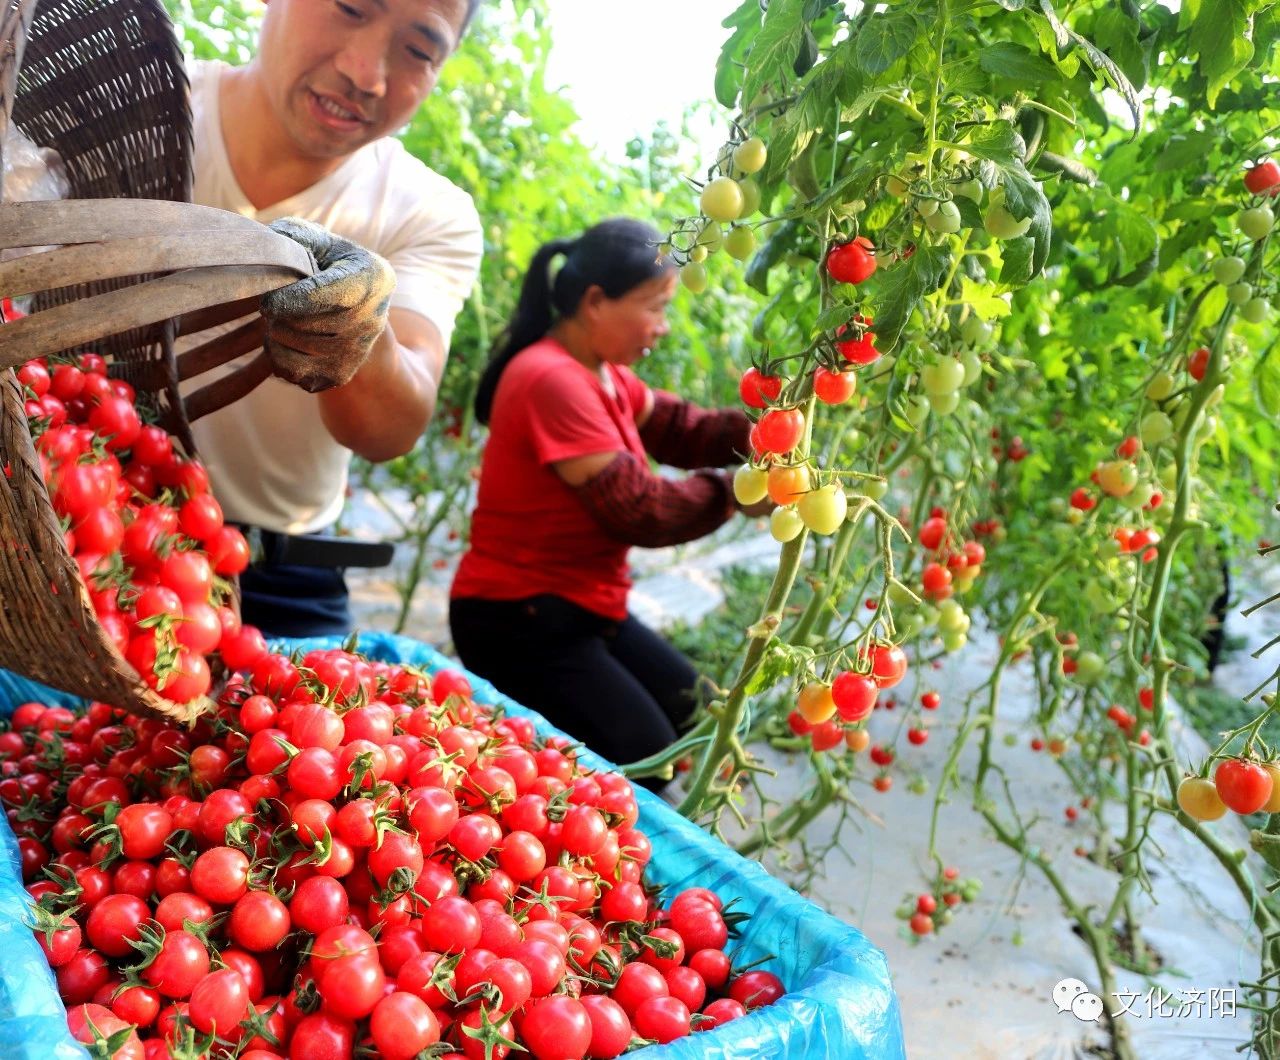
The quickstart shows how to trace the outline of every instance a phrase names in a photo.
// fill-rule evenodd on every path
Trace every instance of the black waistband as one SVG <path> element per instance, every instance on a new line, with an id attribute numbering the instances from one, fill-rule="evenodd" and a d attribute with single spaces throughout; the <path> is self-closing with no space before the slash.
<path id="1" fill-rule="evenodd" d="M 389 565 L 394 555 L 394 544 L 387 542 L 364 541 L 351 538 L 320 534 L 291 535 L 242 524 L 236 524 L 247 537 L 256 565 L 286 565 L 337 568 L 355 567 L 362 568 L 377 568 Z"/>

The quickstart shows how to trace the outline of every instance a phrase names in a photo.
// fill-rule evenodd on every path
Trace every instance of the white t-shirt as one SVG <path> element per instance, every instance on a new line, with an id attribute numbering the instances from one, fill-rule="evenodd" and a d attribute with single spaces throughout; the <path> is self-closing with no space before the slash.
<path id="1" fill-rule="evenodd" d="M 222 133 L 218 91 L 222 62 L 188 62 L 194 125 L 194 202 L 239 213 L 265 224 L 287 215 L 308 219 L 385 257 L 395 270 L 397 284 L 390 306 L 418 312 L 438 327 L 447 347 L 456 317 L 469 294 L 479 266 L 483 243 L 480 221 L 470 195 L 409 154 L 398 140 L 386 137 L 357 150 L 337 170 L 295 196 L 257 211 L 239 187 L 230 165 Z M 288 533 L 310 533 L 333 523 L 343 507 L 351 452 L 333 439 L 321 421 L 317 397 L 272 376 L 245 397 L 193 424 L 193 435 L 227 519 Z M 247 362 L 243 357 L 184 383 L 188 393 Z"/>

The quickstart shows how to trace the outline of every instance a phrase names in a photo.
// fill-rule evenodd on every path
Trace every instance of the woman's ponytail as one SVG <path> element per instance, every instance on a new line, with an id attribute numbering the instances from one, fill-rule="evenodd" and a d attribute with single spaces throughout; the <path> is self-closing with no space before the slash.
<path id="1" fill-rule="evenodd" d="M 674 266 L 660 251 L 660 233 L 644 223 L 628 218 L 613 218 L 598 223 L 575 240 L 555 240 L 542 246 L 535 254 L 524 279 L 515 313 L 498 342 L 482 377 L 475 398 L 476 417 L 483 425 L 489 423 L 494 397 L 503 369 L 520 351 L 546 337 L 557 319 L 573 317 L 587 289 L 597 285 L 608 299 L 620 298 L 642 283 L 665 274 Z M 563 252 L 567 258 L 552 281 L 550 271 L 552 259 Z"/>
<path id="2" fill-rule="evenodd" d="M 554 240 L 544 245 L 536 252 L 524 279 L 514 314 L 493 352 L 482 376 L 475 396 L 475 414 L 480 423 L 488 424 L 499 379 L 506 366 L 520 351 L 545 337 L 554 322 L 550 269 L 552 260 L 558 254 L 568 253 L 574 245 L 573 240 Z"/>

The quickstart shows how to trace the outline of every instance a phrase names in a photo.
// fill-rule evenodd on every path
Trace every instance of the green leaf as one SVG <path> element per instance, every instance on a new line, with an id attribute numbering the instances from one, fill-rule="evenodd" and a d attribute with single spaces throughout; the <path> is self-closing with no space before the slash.
<path id="1" fill-rule="evenodd" d="M 1020 163 L 1025 153 L 1025 143 L 1009 121 L 998 121 L 987 125 L 978 127 L 963 146 L 970 154 L 993 161 L 1003 166 Z"/>
<path id="2" fill-rule="evenodd" d="M 1052 64 L 1022 45 L 1003 40 L 981 49 L 978 56 L 979 67 L 992 75 L 1010 78 L 1020 82 L 1037 84 L 1050 80 L 1057 80 L 1061 77 Z"/>
<path id="3" fill-rule="evenodd" d="M 816 63 L 819 53 L 817 42 L 810 29 L 806 26 L 803 32 L 799 51 L 793 64 L 793 73 L 798 77 L 803 77 Z"/>
<path id="4" fill-rule="evenodd" d="M 840 326 L 846 324 L 855 314 L 858 307 L 852 304 L 840 303 L 829 307 L 820 314 L 814 326 L 813 331 L 815 335 L 833 331 Z"/>
<path id="5" fill-rule="evenodd" d="M 807 123 L 805 112 L 795 104 L 774 124 L 768 143 L 768 164 L 761 176 L 761 186 L 771 185 L 783 176 L 794 159 L 800 155 L 808 145 L 814 134 L 814 128 Z"/>
<path id="6" fill-rule="evenodd" d="M 1114 201 L 1107 210 L 1111 233 L 1115 240 L 1120 274 L 1136 268 L 1142 263 L 1152 258 L 1158 251 L 1159 237 L 1154 223 L 1145 213 L 1126 203 Z"/>
<path id="7" fill-rule="evenodd" d="M 771 269 L 791 248 L 798 227 L 795 221 L 785 221 L 780 224 L 752 257 L 746 269 L 744 277 L 747 284 L 764 295 L 768 295 L 768 274 Z"/>
<path id="8" fill-rule="evenodd" d="M 856 198 L 865 197 L 863 185 L 869 185 L 880 170 L 880 163 L 875 160 L 868 160 L 861 163 L 843 176 L 833 185 L 805 207 L 809 213 L 837 206 Z"/>
<path id="9" fill-rule="evenodd" d="M 1019 286 L 1027 283 L 1037 273 L 1034 264 L 1035 242 L 1030 236 L 1022 236 L 1017 238 L 1005 241 L 1001 245 L 1003 262 L 999 279 L 1001 283 L 1011 286 Z"/>
<path id="10" fill-rule="evenodd" d="M 986 320 L 1008 316 L 1012 310 L 1006 298 L 999 296 L 990 283 L 979 283 L 966 276 L 961 278 L 961 300 L 972 307 L 976 314 Z"/>
<path id="11" fill-rule="evenodd" d="M 1157 172 L 1166 172 L 1191 167 L 1202 171 L 1207 156 L 1217 139 L 1217 135 L 1207 130 L 1191 130 L 1184 134 L 1173 134 L 1153 162 L 1153 169 Z"/>
<path id="12" fill-rule="evenodd" d="M 756 671 L 749 680 L 745 689 L 746 695 L 755 695 L 771 687 L 793 672 L 794 668 L 793 658 L 783 647 L 777 637 L 771 639 L 765 655 Z"/>
<path id="13" fill-rule="evenodd" d="M 1141 88 L 1146 85 L 1151 48 L 1155 42 L 1150 36 L 1144 41 L 1139 36 L 1139 31 L 1146 29 L 1136 17 L 1131 17 L 1117 6 L 1099 12 L 1092 31 L 1095 43 L 1112 58 L 1136 87 Z"/>
<path id="14" fill-rule="evenodd" d="M 1000 179 L 1005 192 L 1005 206 L 1017 219 L 1030 218 L 1031 222 L 1027 235 L 1034 243 L 1030 277 L 1039 274 L 1047 260 L 1052 233 L 1052 212 L 1040 184 L 1025 168 L 1020 161 L 1001 168 Z M 1001 282 L 1015 282 L 1006 279 L 1007 265 L 1002 271 Z"/>
<path id="15" fill-rule="evenodd" d="M 758 0 L 744 0 L 737 10 L 725 19 L 722 26 L 734 30 L 722 48 L 717 64 L 714 86 L 717 101 L 727 108 L 735 108 L 743 77 L 742 58 L 751 37 L 761 24 Z"/>
<path id="16" fill-rule="evenodd" d="M 891 350 L 895 345 L 912 312 L 923 298 L 940 287 L 949 269 L 951 256 L 948 246 L 920 244 L 910 258 L 880 272 L 879 288 L 873 303 L 873 326 L 877 346 L 884 351 Z"/>
<path id="17" fill-rule="evenodd" d="M 1256 399 L 1262 411 L 1269 417 L 1273 419 L 1280 415 L 1280 359 L 1267 357 L 1258 366 L 1253 375 Z"/>
<path id="18" fill-rule="evenodd" d="M 1059 48 L 1066 48 L 1070 43 L 1070 31 L 1057 15 L 1050 0 L 1040 0 L 1040 8 L 1052 32 L 1054 40 Z"/>
<path id="19" fill-rule="evenodd" d="M 1119 65 L 1111 59 L 1108 55 L 1085 38 L 1071 30 L 1071 38 L 1086 55 L 1092 67 L 1121 94 L 1129 108 L 1133 122 L 1135 136 L 1141 123 L 1142 107 L 1136 89 Z"/>
<path id="20" fill-rule="evenodd" d="M 864 73 L 874 76 L 882 73 L 907 53 L 916 39 L 918 32 L 918 22 L 911 12 L 900 11 L 894 13 L 873 15 L 858 32 L 855 41 L 857 66 Z"/>
<path id="21" fill-rule="evenodd" d="M 841 115 L 842 122 L 848 122 L 855 121 L 866 113 L 882 98 L 894 91 L 894 86 L 888 85 L 875 85 L 861 91 L 849 102 L 845 106 Z"/>
<path id="22" fill-rule="evenodd" d="M 1233 77 L 1247 66 L 1254 53 L 1251 37 L 1252 19 L 1241 0 L 1214 0 L 1203 5 L 1192 23 L 1188 39 L 1188 48 L 1198 54 L 1198 65 L 1207 82 L 1206 96 L 1209 106 L 1213 108 L 1221 90 Z"/>
<path id="23" fill-rule="evenodd" d="M 776 0 L 769 7 L 762 26 L 756 36 L 747 59 L 747 70 L 742 93 L 744 100 L 749 106 L 765 86 L 785 74 L 789 74 L 801 47 L 805 25 L 803 18 L 803 0 Z"/>
<path id="24" fill-rule="evenodd" d="M 962 228 L 979 229 L 983 228 L 982 212 L 978 204 L 963 196 L 959 196 L 953 200 L 960 213 Z"/>

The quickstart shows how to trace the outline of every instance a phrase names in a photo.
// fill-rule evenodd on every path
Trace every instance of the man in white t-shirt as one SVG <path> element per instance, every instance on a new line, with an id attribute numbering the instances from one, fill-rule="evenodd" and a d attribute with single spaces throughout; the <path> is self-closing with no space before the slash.
<path id="1" fill-rule="evenodd" d="M 256 58 L 243 67 L 199 61 L 190 66 L 195 139 L 194 201 L 269 222 L 310 247 L 319 263 L 318 285 L 306 281 L 264 301 L 268 350 L 279 374 L 315 389 L 339 379 L 348 381 L 316 394 L 273 376 L 244 398 L 194 424 L 194 436 L 228 520 L 261 530 L 269 560 L 250 569 L 242 580 L 246 620 L 277 636 L 338 632 L 350 627 L 343 574 L 300 538 L 330 526 L 342 508 L 351 454 L 378 462 L 409 452 L 432 416 L 454 322 L 472 286 L 482 251 L 481 225 L 470 196 L 406 152 L 390 134 L 407 124 L 434 86 L 442 64 L 459 42 L 479 0 L 271 0 L 265 14 Z M 328 247 L 326 232 L 278 223 L 285 217 L 303 218 L 351 242 Z M 216 371 L 232 372 L 244 359 Z"/>

